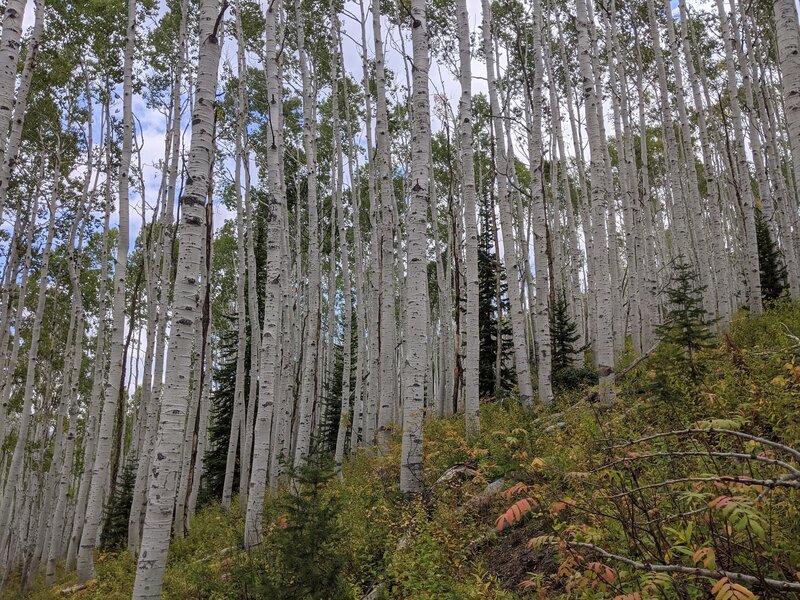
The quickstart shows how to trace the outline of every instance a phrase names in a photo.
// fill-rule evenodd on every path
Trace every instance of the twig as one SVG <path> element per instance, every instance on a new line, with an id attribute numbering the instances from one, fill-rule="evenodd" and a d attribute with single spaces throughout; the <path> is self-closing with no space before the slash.
<path id="1" fill-rule="evenodd" d="M 680 436 L 704 433 L 705 434 L 726 434 L 752 441 L 781 450 L 791 455 L 796 459 L 800 461 L 800 451 L 786 445 L 761 437 L 729 429 L 707 428 L 689 428 L 681 430 L 676 430 L 649 435 L 632 441 L 617 445 L 607 447 L 603 450 L 614 450 L 626 448 L 636 444 L 660 438 L 671 436 Z"/>
<path id="2" fill-rule="evenodd" d="M 634 488 L 623 492 L 603 497 L 606 499 L 615 499 L 627 496 L 645 490 L 673 485 L 681 483 L 702 482 L 717 482 L 738 483 L 750 486 L 762 486 L 767 488 L 782 487 L 787 487 L 800 489 L 800 481 L 794 481 L 780 478 L 778 479 L 757 480 L 740 476 L 716 475 L 717 476 L 699 477 L 689 477 L 667 480 Z"/>
<path id="3" fill-rule="evenodd" d="M 616 465 L 646 459 L 668 457 L 686 457 L 697 456 L 724 458 L 747 461 L 752 460 L 767 464 L 780 466 L 788 470 L 795 476 L 800 476 L 800 470 L 789 464 L 783 461 L 755 455 L 751 454 L 731 452 L 697 451 L 665 451 L 638 455 L 621 458 L 605 464 L 590 471 L 587 473 L 595 473 L 612 467 Z"/>
<path id="4" fill-rule="evenodd" d="M 590 543 L 578 542 L 556 541 L 558 542 L 548 542 L 552 545 L 565 544 L 569 547 L 576 548 L 584 548 L 592 551 L 607 559 L 623 563 L 635 569 L 650 572 L 677 573 L 717 579 L 725 577 L 732 581 L 738 581 L 754 585 L 765 585 L 775 590 L 784 591 L 800 592 L 800 582 L 793 582 L 759 577 L 720 569 L 716 570 L 678 565 L 669 564 L 665 565 L 643 563 L 626 557 L 611 553 L 600 547 Z"/>

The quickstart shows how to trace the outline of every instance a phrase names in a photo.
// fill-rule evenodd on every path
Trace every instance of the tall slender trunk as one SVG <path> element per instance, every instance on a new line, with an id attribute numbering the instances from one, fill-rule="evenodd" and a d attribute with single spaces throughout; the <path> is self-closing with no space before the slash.
<path id="1" fill-rule="evenodd" d="M 405 342 L 407 350 L 403 378 L 403 428 L 401 458 L 400 491 L 406 494 L 417 494 L 423 490 L 423 465 L 422 461 L 423 423 L 425 408 L 425 373 L 428 365 L 427 348 L 428 298 L 426 249 L 427 245 L 427 208 L 430 191 L 430 144 L 431 140 L 430 103 L 428 86 L 429 48 L 425 0 L 412 0 L 411 5 L 413 56 L 413 105 L 411 146 L 412 164 L 411 201 L 407 218 L 407 293 L 405 299 Z"/>
<path id="2" fill-rule="evenodd" d="M 505 148 L 505 136 L 498 96 L 492 36 L 492 22 L 491 9 L 488 0 L 482 0 L 483 25 L 483 44 L 486 63 L 495 148 L 495 167 L 498 191 L 498 201 L 503 241 L 503 251 L 506 270 L 514 352 L 514 361 L 518 381 L 520 402 L 528 408 L 533 402 L 533 390 L 530 372 L 529 352 L 526 337 L 526 321 L 520 286 L 519 269 L 513 229 L 511 199 L 508 190 L 508 175 L 510 171 Z"/>
<path id="3" fill-rule="evenodd" d="M 459 105 L 459 126 L 461 146 L 461 176 L 466 238 L 465 248 L 466 254 L 466 315 L 464 327 L 466 334 L 466 348 L 464 364 L 465 386 L 465 415 L 467 435 L 474 438 L 480 431 L 479 364 L 480 359 L 478 241 L 476 206 L 476 187 L 473 150 L 472 79 L 470 41 L 469 16 L 466 0 L 458 0 L 457 7 L 459 55 L 461 95 Z"/>
<path id="4" fill-rule="evenodd" d="M 267 156 L 269 191 L 268 199 L 269 203 L 267 241 L 266 289 L 263 332 L 261 340 L 259 375 L 259 405 L 255 422 L 251 477 L 249 484 L 247 509 L 245 519 L 244 545 L 248 549 L 261 542 L 264 499 L 272 445 L 270 434 L 275 395 L 276 364 L 278 355 L 281 308 L 280 299 L 282 291 L 282 253 L 283 209 L 286 199 L 281 169 L 284 148 L 282 126 L 283 98 L 279 73 L 277 17 L 282 11 L 282 0 L 276 0 L 266 8 L 266 80 L 270 122 L 274 124 L 269 130 L 268 140 L 270 151 Z M 286 402 L 294 401 L 290 395 Z"/>
<path id="5" fill-rule="evenodd" d="M 179 464 L 188 404 L 191 399 L 191 389 L 186 375 L 191 369 L 193 334 L 198 325 L 196 302 L 201 269 L 199 261 L 206 225 L 205 203 L 209 192 L 215 121 L 215 99 L 220 52 L 221 20 L 218 0 L 202 0 L 200 7 L 200 43 L 192 120 L 192 133 L 187 171 L 187 180 L 181 200 L 182 218 L 179 227 L 180 242 L 174 292 L 174 317 L 172 322 L 160 421 L 151 466 L 152 474 L 133 595 L 135 600 L 160 599 L 170 538 Z"/>
<path id="6" fill-rule="evenodd" d="M 305 337 L 304 361 L 297 428 L 298 433 L 293 463 L 297 468 L 303 463 L 310 449 L 312 435 L 314 410 L 317 403 L 318 395 L 317 383 L 319 374 L 318 361 L 320 326 L 320 290 L 321 286 L 320 271 L 317 174 L 315 107 L 315 91 L 309 67 L 309 54 L 305 46 L 305 24 L 300 0 L 295 0 L 295 16 L 297 27 L 297 41 L 302 82 L 303 114 L 303 146 L 306 162 L 306 196 L 308 215 L 308 283 L 307 291 L 308 307 L 308 330 Z"/>
<path id="7" fill-rule="evenodd" d="M 104 497 L 104 482 L 108 474 L 112 448 L 112 436 L 120 395 L 120 379 L 122 374 L 125 325 L 125 309 L 129 236 L 129 179 L 133 137 L 132 95 L 133 91 L 133 57 L 135 42 L 136 12 L 136 0 L 129 0 L 124 62 L 123 105 L 123 134 L 119 174 L 118 210 L 119 214 L 118 243 L 114 275 L 114 294 L 112 307 L 111 354 L 107 388 L 103 404 L 92 470 L 92 485 L 89 493 L 85 521 L 78 553 L 78 580 L 82 583 L 95 576 L 93 556 L 98 528 L 103 515 Z"/>
<path id="8" fill-rule="evenodd" d="M 600 396 L 602 401 L 608 401 L 613 398 L 614 364 L 613 329 L 612 324 L 608 316 L 612 314 L 612 297 L 611 282 L 606 247 L 607 238 L 605 225 L 607 204 L 606 191 L 606 170 L 604 158 L 606 150 L 603 144 L 600 131 L 595 81 L 590 55 L 591 49 L 589 22 L 585 0 L 577 0 L 578 53 L 582 84 L 587 130 L 589 134 L 591 179 L 592 221 L 594 245 L 592 250 L 595 255 L 594 262 L 594 277 L 591 285 L 595 286 L 597 302 L 596 325 L 597 337 L 592 341 L 600 374 Z"/>

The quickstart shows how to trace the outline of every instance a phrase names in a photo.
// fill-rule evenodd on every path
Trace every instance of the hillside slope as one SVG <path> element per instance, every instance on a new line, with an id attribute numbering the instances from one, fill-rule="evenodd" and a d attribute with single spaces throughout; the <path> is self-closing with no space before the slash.
<path id="1" fill-rule="evenodd" d="M 283 494 L 267 503 L 266 518 L 267 542 L 249 555 L 239 550 L 244 519 L 237 509 L 226 515 L 218 506 L 208 506 L 195 518 L 189 538 L 173 542 L 165 584 L 165 598 L 361 598 L 440 599 L 499 598 L 718 598 L 789 597 L 800 592 L 800 364 L 800 305 L 784 305 L 756 319 L 740 318 L 716 346 L 701 352 L 691 370 L 676 348 L 662 347 L 629 370 L 622 364 L 616 403 L 604 406 L 593 401 L 591 389 L 561 391 L 553 409 L 526 413 L 512 400 L 484 403 L 481 417 L 482 435 L 473 444 L 465 440 L 462 418 L 428 421 L 425 439 L 426 495 L 410 502 L 398 494 L 399 444 L 395 443 L 385 457 L 362 452 L 347 463 L 341 478 L 332 476 L 323 461 L 300 478 L 305 482 L 300 497 Z M 136 565 L 127 555 L 100 555 L 97 580 L 71 595 L 77 598 L 128 598 Z M 54 598 L 75 582 L 66 578 L 53 587 L 39 586 L 29 598 Z"/>

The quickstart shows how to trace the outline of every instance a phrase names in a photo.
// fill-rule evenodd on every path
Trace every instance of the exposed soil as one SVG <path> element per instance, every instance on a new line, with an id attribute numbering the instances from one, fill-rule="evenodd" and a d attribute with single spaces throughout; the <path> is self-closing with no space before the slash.
<path id="1" fill-rule="evenodd" d="M 528 549 L 527 544 L 530 539 L 539 533 L 531 527 L 520 527 L 500 536 L 496 542 L 482 549 L 478 557 L 490 573 L 497 578 L 504 590 L 520 592 L 519 584 L 529 577 L 528 573 L 543 573 L 549 575 L 555 574 L 558 568 L 558 564 L 553 548 L 547 546 L 535 549 Z"/>

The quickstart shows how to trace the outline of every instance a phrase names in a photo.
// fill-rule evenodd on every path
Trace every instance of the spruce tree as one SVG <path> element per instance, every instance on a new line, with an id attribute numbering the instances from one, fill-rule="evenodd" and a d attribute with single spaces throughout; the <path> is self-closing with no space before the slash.
<path id="1" fill-rule="evenodd" d="M 577 332 L 577 324 L 569 314 L 569 306 L 565 294 L 562 289 L 557 296 L 553 308 L 550 328 L 552 343 L 553 373 L 572 367 L 574 362 L 574 357 L 577 351 L 573 344 L 580 338 Z"/>
<path id="2" fill-rule="evenodd" d="M 328 485 L 336 476 L 335 463 L 331 454 L 324 449 L 322 444 L 316 443 L 300 468 L 287 464 L 288 474 L 294 485 L 294 491 L 281 496 L 277 503 L 277 526 L 267 542 L 254 552 L 253 561 L 241 575 L 248 597 L 288 600 L 300 599 L 323 600 L 346 597 L 347 590 L 342 573 L 349 559 L 346 548 L 342 546 L 343 530 L 339 517 L 341 502 L 339 495 L 327 492 Z"/>
<path id="3" fill-rule="evenodd" d="M 120 477 L 106 508 L 103 527 L 101 534 L 100 543 L 101 548 L 107 551 L 119 550 L 125 547 L 128 533 L 128 521 L 133 500 L 133 496 L 137 470 L 137 461 L 129 460 L 123 467 L 120 473 Z"/>
<path id="4" fill-rule="evenodd" d="M 215 385 L 211 398 L 210 419 L 208 430 L 208 443 L 204 461 L 204 469 L 198 501 L 201 506 L 213 500 L 221 499 L 223 489 L 234 404 L 237 355 L 237 331 L 235 326 L 221 334 L 220 345 L 221 359 L 219 365 L 215 366 L 213 374 Z M 239 477 L 239 459 L 237 454 L 233 483 L 233 493 L 237 493 Z M 245 377 L 245 399 L 249 385 L 249 368 Z"/>
<path id="5" fill-rule="evenodd" d="M 552 312 L 550 326 L 552 349 L 552 380 L 555 387 L 562 390 L 596 384 L 598 377 L 597 373 L 592 369 L 583 365 L 575 366 L 575 356 L 583 350 L 574 346 L 579 337 L 577 330 L 578 325 L 569 313 L 569 305 L 563 289 L 557 296 Z"/>
<path id="6" fill-rule="evenodd" d="M 515 380 L 514 372 L 511 366 L 513 361 L 510 323 L 507 318 L 501 318 L 500 313 L 509 311 L 505 270 L 498 258 L 492 251 L 493 244 L 490 234 L 488 220 L 485 216 L 483 230 L 480 237 L 478 249 L 479 295 L 479 337 L 480 349 L 479 372 L 479 388 L 481 397 L 496 397 L 499 392 L 512 390 Z M 500 380 L 500 390 L 496 390 L 497 341 L 499 335 L 501 340 Z M 500 276 L 500 307 L 497 306 L 496 279 L 499 270 Z"/>
<path id="7" fill-rule="evenodd" d="M 671 279 L 665 291 L 668 300 L 668 304 L 664 321 L 657 329 L 661 341 L 681 349 L 681 356 L 689 369 L 692 379 L 696 381 L 702 373 L 696 359 L 697 351 L 711 346 L 713 337 L 709 329 L 712 321 L 708 320 L 703 305 L 704 286 L 700 284 L 699 275 L 692 265 L 679 256 L 675 259 Z"/>
<path id="8" fill-rule="evenodd" d="M 787 272 L 780 249 L 770 233 L 768 225 L 762 214 L 761 210 L 756 210 L 756 229 L 760 271 L 760 277 L 763 301 L 768 306 L 786 296 L 788 292 Z"/>

